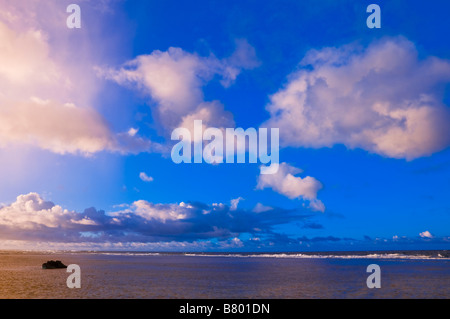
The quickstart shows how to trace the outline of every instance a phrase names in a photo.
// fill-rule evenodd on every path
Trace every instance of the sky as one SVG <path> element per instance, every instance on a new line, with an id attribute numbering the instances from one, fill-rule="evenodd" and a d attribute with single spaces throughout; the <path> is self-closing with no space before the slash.
<path id="1" fill-rule="evenodd" d="M 0 249 L 138 250 L 153 251 L 309 251 L 450 249 L 450 56 L 448 12 L 450 5 L 447 1 L 299 1 L 254 1 L 52 0 L 48 1 L 0 0 Z M 194 136 L 194 121 L 202 120 L 203 129 L 216 128 L 222 132 L 232 128 L 279 129 L 279 167 L 273 174 L 264 174 L 262 163 L 175 163 L 170 153 L 177 141 L 172 139 L 172 131 L 182 127 Z M 377 3 L 381 10 L 381 28 L 367 27 L 367 5 Z M 73 12 L 65 10 L 71 4 L 79 5 L 81 28 L 69 28 L 67 22 Z M 252 150 L 248 145 L 242 150 L 249 160 Z"/>

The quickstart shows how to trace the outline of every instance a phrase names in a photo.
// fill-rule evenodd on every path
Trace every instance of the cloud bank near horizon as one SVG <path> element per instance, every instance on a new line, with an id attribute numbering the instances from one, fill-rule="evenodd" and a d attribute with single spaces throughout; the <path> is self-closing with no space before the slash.
<path id="1" fill-rule="evenodd" d="M 311 214 L 301 210 L 287 210 L 279 208 L 271 208 L 261 212 L 242 209 L 220 203 L 206 204 L 197 202 L 173 204 L 152 203 L 144 200 L 139 200 L 132 203 L 120 205 L 121 210 L 107 213 L 93 208 L 86 209 L 81 213 L 64 209 L 60 206 L 50 201 L 45 201 L 38 193 L 31 193 L 18 196 L 15 202 L 0 208 L 0 237 L 4 240 L 12 240 L 84 242 L 158 242 L 210 240 L 231 240 L 242 234 L 248 234 L 254 237 L 270 237 L 275 236 L 274 227 L 294 221 L 300 221 L 309 218 Z"/>
<path id="2" fill-rule="evenodd" d="M 350 243 L 383 245 L 390 244 L 413 244 L 419 242 L 446 244 L 450 241 L 450 237 L 432 237 L 428 231 L 422 232 L 415 238 L 411 238 L 395 236 L 391 239 L 377 238 L 373 239 L 367 236 L 362 240 L 329 236 L 318 237 L 290 236 L 276 230 L 276 226 L 294 222 L 303 224 L 302 228 L 321 229 L 322 225 L 309 221 L 313 215 L 301 210 L 290 210 L 267 207 L 263 210 L 248 210 L 219 203 L 209 205 L 199 202 L 166 204 L 138 200 L 130 204 L 119 205 L 121 210 L 107 213 L 93 208 L 85 209 L 82 213 L 68 210 L 50 201 L 45 201 L 37 192 L 18 196 L 15 202 L 0 208 L 0 243 L 3 249 L 25 248 L 38 250 L 53 249 L 98 250 L 197 251 L 207 250 L 264 249 L 269 250 L 290 247 L 294 249 L 308 248 L 327 243 L 339 243 L 345 246 Z"/>

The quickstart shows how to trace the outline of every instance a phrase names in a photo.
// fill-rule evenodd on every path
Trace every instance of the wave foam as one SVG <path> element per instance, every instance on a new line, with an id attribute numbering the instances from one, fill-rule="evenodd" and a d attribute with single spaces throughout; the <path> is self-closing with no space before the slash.
<path id="1" fill-rule="evenodd" d="M 396 253 L 374 253 L 365 255 L 343 254 L 289 254 L 285 253 L 263 254 L 203 254 L 187 253 L 183 256 L 212 257 L 230 257 L 253 258 L 283 258 L 306 259 L 396 259 L 419 260 L 450 260 L 450 258 L 443 257 L 440 253 L 436 256 L 422 255 L 411 255 Z"/>

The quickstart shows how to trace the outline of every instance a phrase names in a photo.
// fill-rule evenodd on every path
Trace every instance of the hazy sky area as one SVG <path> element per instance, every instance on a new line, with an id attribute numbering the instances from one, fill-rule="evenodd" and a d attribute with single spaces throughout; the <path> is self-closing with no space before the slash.
<path id="1" fill-rule="evenodd" d="M 448 1 L 299 1 L 176 1 L 0 0 L 0 249 L 154 250 L 163 251 L 266 251 L 450 249 L 450 59 Z M 261 163 L 175 164 L 171 157 L 171 132 L 180 126 L 192 131 L 194 120 L 201 120 L 205 128 L 279 128 L 280 166 L 276 174 L 260 174 Z M 381 28 L 368 29 L 366 7 L 373 2 L 381 6 Z M 73 2 L 81 7 L 81 28 L 68 28 L 66 7 Z"/>

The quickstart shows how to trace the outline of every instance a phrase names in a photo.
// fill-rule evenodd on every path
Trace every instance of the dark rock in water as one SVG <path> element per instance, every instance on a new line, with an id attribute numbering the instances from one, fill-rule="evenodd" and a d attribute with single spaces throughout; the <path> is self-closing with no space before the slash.
<path id="1" fill-rule="evenodd" d="M 65 266 L 61 261 L 58 260 L 56 261 L 50 260 L 52 261 L 47 261 L 46 263 L 42 264 L 42 269 L 54 269 L 67 268 L 66 264 Z"/>

